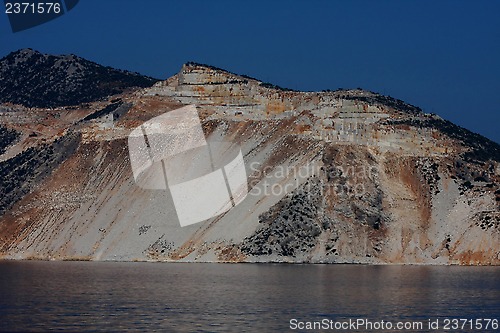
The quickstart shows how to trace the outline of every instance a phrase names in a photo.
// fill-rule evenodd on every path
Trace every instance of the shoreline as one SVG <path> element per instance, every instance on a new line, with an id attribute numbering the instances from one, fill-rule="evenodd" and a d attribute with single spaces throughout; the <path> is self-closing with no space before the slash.
<path id="1" fill-rule="evenodd" d="M 240 264 L 247 265 L 278 265 L 301 266 L 305 265 L 328 266 L 333 266 L 337 265 L 346 266 L 410 266 L 414 267 L 418 266 L 441 267 L 500 267 L 500 265 L 492 264 L 478 264 L 474 265 L 457 263 L 386 263 L 382 262 L 378 263 L 348 262 L 324 263 L 326 262 L 297 262 L 275 261 L 243 261 L 239 262 L 209 261 L 172 261 L 150 260 L 105 260 L 59 259 L 22 259 L 0 258 L 0 264 L 5 263 L 42 262 L 51 262 L 60 263 L 65 262 L 88 263 L 140 263 L 163 264 L 213 264 L 236 265 Z"/>

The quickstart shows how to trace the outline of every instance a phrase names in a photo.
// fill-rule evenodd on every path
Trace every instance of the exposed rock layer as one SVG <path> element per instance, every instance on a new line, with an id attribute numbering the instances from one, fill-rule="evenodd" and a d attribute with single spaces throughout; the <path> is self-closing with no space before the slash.
<path id="1" fill-rule="evenodd" d="M 497 144 L 400 101 L 362 90 L 309 93 L 281 90 L 256 80 L 198 64 L 184 65 L 179 74 L 150 88 L 122 94 L 78 108 L 32 109 L 9 105 L 2 106 L 0 119 L 5 127 L 20 134 L 8 144 L 2 158 L 2 215 L 0 223 L 1 255 L 5 258 L 28 259 L 137 260 L 251 262 L 338 262 L 361 263 L 500 264 L 500 150 Z M 197 104 L 207 139 L 228 141 L 240 145 L 244 154 L 251 191 L 245 201 L 227 213 L 202 223 L 183 228 L 179 226 L 170 192 L 144 190 L 135 185 L 130 167 L 127 138 L 131 130 L 145 121 L 186 104 Z"/>

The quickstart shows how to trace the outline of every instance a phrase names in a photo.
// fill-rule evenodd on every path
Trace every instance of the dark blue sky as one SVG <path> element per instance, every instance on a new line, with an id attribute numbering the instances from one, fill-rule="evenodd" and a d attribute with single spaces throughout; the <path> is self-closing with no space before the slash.
<path id="1" fill-rule="evenodd" d="M 59 19 L 23 32 L 12 34 L 5 14 L 0 13 L 0 57 L 20 48 L 30 47 L 46 53 L 63 54 L 72 53 L 102 64 L 138 72 L 160 78 L 165 78 L 177 72 L 183 63 L 190 60 L 210 64 L 280 85 L 300 90 L 315 90 L 360 87 L 396 97 L 421 107 L 427 112 L 432 112 L 500 143 L 500 1 L 241 1 L 81 0 L 79 5 Z"/>

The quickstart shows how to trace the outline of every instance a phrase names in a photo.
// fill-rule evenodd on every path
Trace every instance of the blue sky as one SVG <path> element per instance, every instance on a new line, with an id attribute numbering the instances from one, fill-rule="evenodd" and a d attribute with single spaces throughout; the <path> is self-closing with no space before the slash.
<path id="1" fill-rule="evenodd" d="M 81 0 L 78 6 L 62 17 L 43 25 L 15 34 L 11 32 L 6 15 L 0 12 L 0 57 L 20 48 L 30 47 L 46 53 L 61 54 L 72 53 L 102 64 L 138 72 L 163 79 L 177 72 L 183 63 L 190 60 L 210 64 L 286 87 L 302 90 L 315 90 L 359 87 L 403 99 L 500 143 L 500 1 L 245 1 Z"/>

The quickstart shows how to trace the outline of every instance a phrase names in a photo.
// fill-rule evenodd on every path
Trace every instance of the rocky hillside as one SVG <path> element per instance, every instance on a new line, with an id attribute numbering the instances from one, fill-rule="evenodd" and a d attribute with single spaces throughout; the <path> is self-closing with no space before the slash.
<path id="1" fill-rule="evenodd" d="M 9 54 L 0 60 L 0 102 L 8 102 L 29 107 L 51 107 L 64 106 L 96 101 L 104 97 L 120 93 L 131 87 L 149 87 L 158 80 L 134 73 L 118 70 L 100 65 L 73 55 L 58 56 L 48 55 L 29 49 L 23 49 Z"/>
<path id="2" fill-rule="evenodd" d="M 227 262 L 419 263 L 432 264 L 500 265 L 500 148 L 498 144 L 399 100 L 362 90 L 303 92 L 292 91 L 206 65 L 187 63 L 176 76 L 143 89 L 125 92 L 89 104 L 52 110 L 9 105 L 0 106 L 1 133 L 9 139 L 0 158 L 2 192 L 0 228 L 0 254 L 4 259 L 137 260 Z M 170 190 L 145 190 L 135 183 L 129 157 L 128 136 L 134 128 L 155 117 L 189 104 L 196 105 L 207 141 L 227 141 L 240 148 L 244 156 L 250 191 L 244 201 L 226 213 L 201 223 L 181 228 Z M 189 179 L 206 171 L 206 166 L 186 157 L 177 161 Z M 200 209 L 200 203 L 193 202 L 193 210 Z"/>

